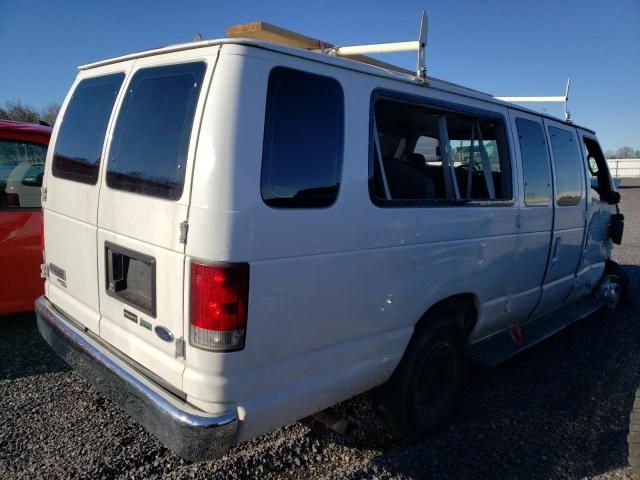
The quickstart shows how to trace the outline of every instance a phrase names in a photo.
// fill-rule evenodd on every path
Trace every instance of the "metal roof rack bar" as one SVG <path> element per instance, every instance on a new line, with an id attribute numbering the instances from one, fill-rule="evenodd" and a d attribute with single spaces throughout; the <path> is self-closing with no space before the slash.
<path id="1" fill-rule="evenodd" d="M 342 56 L 350 56 L 364 54 L 368 54 L 391 53 L 409 51 L 416 51 L 419 47 L 419 41 L 407 41 L 405 42 L 386 43 L 378 44 L 373 44 L 354 46 L 335 47 L 335 54 Z"/>
<path id="2" fill-rule="evenodd" d="M 336 46 L 331 49 L 329 53 L 333 53 L 342 57 L 350 57 L 369 54 L 392 53 L 411 51 L 417 52 L 417 64 L 415 76 L 422 81 L 426 81 L 427 76 L 426 57 L 426 52 L 428 28 L 428 18 L 426 12 L 422 11 L 420 19 L 420 26 L 418 36 L 418 40 L 410 41 L 388 43 L 351 46 Z"/>
<path id="3" fill-rule="evenodd" d="M 568 78 L 566 83 L 565 96 L 526 96 L 504 97 L 494 97 L 497 99 L 503 101 L 514 103 L 563 103 L 564 105 L 565 122 L 572 123 L 571 115 L 568 109 L 568 105 L 570 85 L 570 78 Z"/>

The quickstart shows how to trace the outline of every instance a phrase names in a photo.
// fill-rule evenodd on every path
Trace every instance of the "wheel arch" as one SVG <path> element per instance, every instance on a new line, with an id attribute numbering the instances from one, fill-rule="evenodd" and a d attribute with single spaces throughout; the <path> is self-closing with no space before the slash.
<path id="1" fill-rule="evenodd" d="M 435 311 L 450 310 L 456 310 L 464 313 L 463 326 L 467 338 L 471 333 L 478 322 L 479 304 L 478 298 L 475 294 L 468 292 L 464 293 L 460 293 L 446 297 L 433 304 L 427 309 L 416 323 L 414 329 L 414 333 L 424 325 L 428 324 L 430 318 L 430 314 Z"/>
<path id="2" fill-rule="evenodd" d="M 479 315 L 479 299 L 474 293 L 468 292 L 462 292 L 449 295 L 444 297 L 427 307 L 423 314 L 414 322 L 412 331 L 398 357 L 396 362 L 388 376 L 382 380 L 383 383 L 389 380 L 398 368 L 417 337 L 419 332 L 430 325 L 430 321 L 434 319 L 431 314 L 445 310 L 455 310 L 460 311 L 464 314 L 463 319 L 463 324 L 465 340 L 469 338 L 475 327 L 478 321 Z"/>

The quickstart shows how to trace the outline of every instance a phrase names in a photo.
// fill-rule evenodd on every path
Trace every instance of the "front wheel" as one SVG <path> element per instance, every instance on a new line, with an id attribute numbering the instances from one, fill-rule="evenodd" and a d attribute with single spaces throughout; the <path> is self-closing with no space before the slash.
<path id="1" fill-rule="evenodd" d="M 628 301 L 628 278 L 626 272 L 616 263 L 608 260 L 603 277 L 599 284 L 598 295 L 604 299 L 606 306 L 610 309 L 615 309 L 620 305 Z"/>
<path id="2" fill-rule="evenodd" d="M 415 440 L 434 432 L 448 419 L 458 398 L 466 377 L 465 336 L 463 325 L 464 314 L 459 311 L 448 309 L 430 313 L 418 327 L 398 367 L 388 382 L 379 389 L 378 396 L 378 408 L 383 418 L 394 433 L 407 440 Z"/>

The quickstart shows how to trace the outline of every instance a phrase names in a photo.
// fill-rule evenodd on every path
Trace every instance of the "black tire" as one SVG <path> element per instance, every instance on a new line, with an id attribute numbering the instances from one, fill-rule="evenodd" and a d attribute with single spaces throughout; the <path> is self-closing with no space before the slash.
<path id="1" fill-rule="evenodd" d="M 612 300 L 607 300 L 606 306 L 611 309 L 614 309 L 621 305 L 626 305 L 630 302 L 629 287 L 629 282 L 627 273 L 623 270 L 621 266 L 612 260 L 608 260 L 606 264 L 604 273 L 600 285 L 608 281 L 613 287 L 615 294 Z"/>
<path id="2" fill-rule="evenodd" d="M 630 415 L 628 442 L 628 460 L 635 478 L 640 479 L 640 388 L 636 393 L 635 399 L 632 411 Z"/>
<path id="3" fill-rule="evenodd" d="M 466 337 L 464 327 L 464 313 L 454 309 L 442 309 L 430 313 L 419 324 L 400 363 L 389 380 L 377 392 L 377 404 L 379 413 L 392 432 L 403 439 L 413 441 L 426 436 L 439 429 L 449 417 L 458 399 L 466 378 L 467 362 L 465 354 Z"/>

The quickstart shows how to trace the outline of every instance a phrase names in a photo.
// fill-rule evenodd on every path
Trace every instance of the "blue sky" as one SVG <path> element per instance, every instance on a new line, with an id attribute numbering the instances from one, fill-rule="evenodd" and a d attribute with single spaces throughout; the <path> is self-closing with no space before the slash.
<path id="1" fill-rule="evenodd" d="M 62 100 L 76 73 L 77 65 L 127 53 L 190 40 L 198 32 L 205 38 L 222 38 L 226 26 L 249 21 L 262 20 L 342 45 L 412 40 L 417 34 L 419 12 L 425 8 L 430 16 L 428 56 L 429 74 L 498 95 L 562 95 L 567 77 L 573 79 L 570 106 L 575 122 L 596 129 L 605 150 L 627 145 L 640 149 L 640 0 L 541 0 L 529 1 L 503 0 L 397 1 L 393 2 L 265 1 L 132 1 L 110 0 L 106 2 L 76 1 L 30 1 L 0 0 L 0 103 L 10 99 L 19 99 L 38 107 Z M 400 54 L 383 58 L 412 69 L 416 63 L 412 54 Z M 559 105 L 547 105 L 549 113 L 561 114 Z"/>

